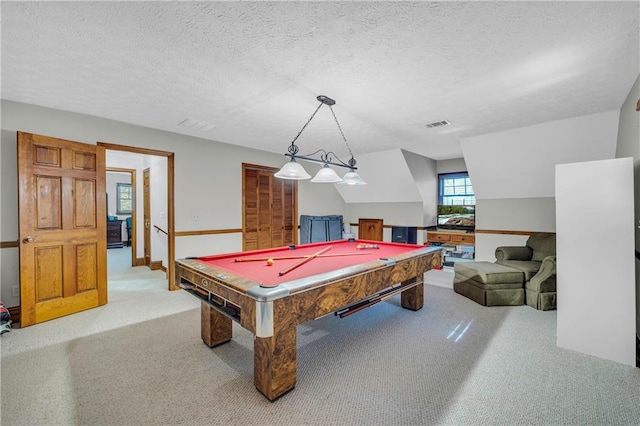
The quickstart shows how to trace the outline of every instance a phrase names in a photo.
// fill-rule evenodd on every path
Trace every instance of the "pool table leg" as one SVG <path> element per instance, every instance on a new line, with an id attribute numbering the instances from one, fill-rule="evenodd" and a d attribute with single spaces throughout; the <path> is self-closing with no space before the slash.
<path id="1" fill-rule="evenodd" d="M 205 302 L 201 302 L 201 336 L 204 343 L 211 348 L 227 342 L 232 339 L 232 320 L 219 312 Z"/>
<path id="2" fill-rule="evenodd" d="M 424 304 L 424 285 L 421 281 L 421 283 L 411 288 L 406 290 L 401 293 L 401 306 L 404 308 L 416 311 L 422 308 Z"/>
<path id="3" fill-rule="evenodd" d="M 256 387 L 264 396 L 273 401 L 294 388 L 296 383 L 297 354 L 296 325 L 286 324 L 276 328 L 272 337 L 255 337 L 254 344 L 254 383 Z"/>

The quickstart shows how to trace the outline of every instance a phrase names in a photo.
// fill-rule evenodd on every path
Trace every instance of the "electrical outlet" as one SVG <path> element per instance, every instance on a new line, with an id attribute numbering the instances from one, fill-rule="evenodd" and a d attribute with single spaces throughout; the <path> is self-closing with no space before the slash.
<path id="1" fill-rule="evenodd" d="M 194 221 L 199 221 L 200 219 L 200 215 L 197 213 L 192 213 L 191 216 L 191 220 Z"/>
<path id="2" fill-rule="evenodd" d="M 12 286 L 12 296 L 14 297 L 18 297 L 19 295 L 19 287 L 17 286 Z"/>

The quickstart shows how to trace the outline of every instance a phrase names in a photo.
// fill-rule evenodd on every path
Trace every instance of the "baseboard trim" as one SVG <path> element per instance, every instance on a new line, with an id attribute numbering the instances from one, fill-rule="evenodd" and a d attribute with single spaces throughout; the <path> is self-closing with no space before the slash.
<path id="1" fill-rule="evenodd" d="M 162 265 L 162 261 L 151 261 L 149 265 L 149 268 L 152 270 L 162 270 L 165 272 L 166 272 L 166 268 Z"/>

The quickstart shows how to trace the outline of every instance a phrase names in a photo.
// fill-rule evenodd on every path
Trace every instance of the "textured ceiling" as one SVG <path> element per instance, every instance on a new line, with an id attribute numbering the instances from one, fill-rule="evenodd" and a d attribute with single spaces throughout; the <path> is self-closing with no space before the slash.
<path id="1" fill-rule="evenodd" d="M 2 2 L 2 98 L 10 100 L 98 116 L 143 126 L 282 153 L 317 106 L 316 95 L 324 94 L 336 100 L 334 110 L 355 156 L 399 147 L 435 159 L 461 157 L 460 138 L 620 108 L 640 72 L 639 1 L 618 2 L 114 2 Z M 345 155 L 344 143 L 327 107 L 323 107 L 297 142 L 304 153 L 323 147 Z M 176 126 L 187 118 L 212 123 L 216 127 L 206 133 Z M 452 126 L 428 129 L 425 124 L 447 119 Z"/>

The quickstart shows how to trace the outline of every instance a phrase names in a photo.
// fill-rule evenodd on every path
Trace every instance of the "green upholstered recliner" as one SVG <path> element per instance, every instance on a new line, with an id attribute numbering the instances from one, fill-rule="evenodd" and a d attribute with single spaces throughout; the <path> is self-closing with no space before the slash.
<path id="1" fill-rule="evenodd" d="M 522 271 L 524 275 L 525 296 L 526 304 L 536 309 L 543 310 L 556 309 L 557 294 L 556 289 L 556 239 L 555 234 L 542 234 L 534 233 L 528 239 L 525 246 L 502 246 L 497 248 L 495 252 L 496 258 L 496 263 Z"/>
<path id="2" fill-rule="evenodd" d="M 482 261 L 478 262 L 454 262 L 454 273 L 453 290 L 481 305 L 488 306 L 516 306 L 525 304 L 525 293 L 523 285 L 523 273 L 519 270 L 495 263 Z"/>

